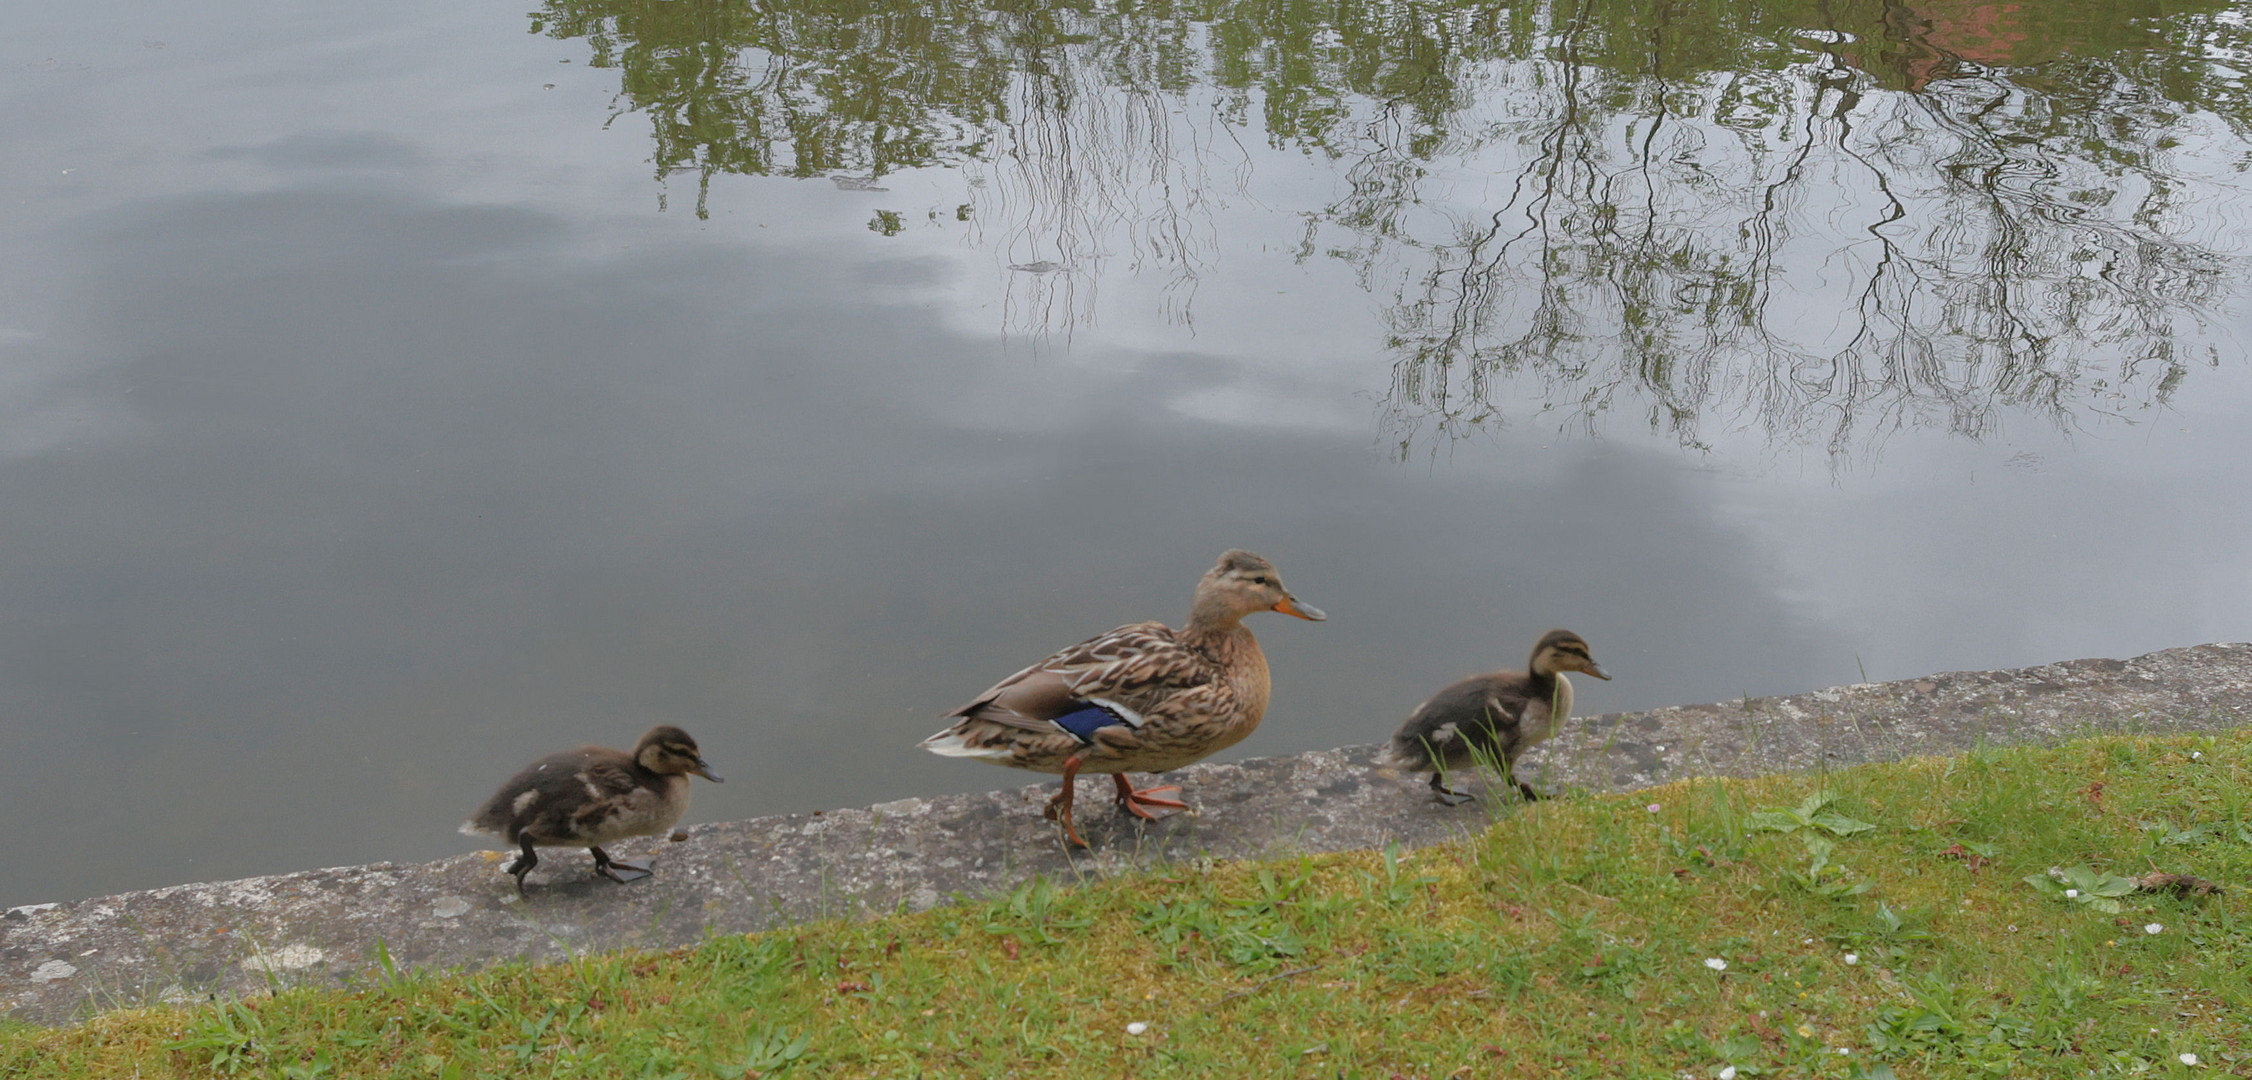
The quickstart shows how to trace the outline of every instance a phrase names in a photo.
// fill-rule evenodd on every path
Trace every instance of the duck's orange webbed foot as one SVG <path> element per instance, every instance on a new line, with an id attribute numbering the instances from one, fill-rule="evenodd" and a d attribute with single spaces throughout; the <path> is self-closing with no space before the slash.
<path id="1" fill-rule="evenodd" d="M 1060 789 L 1047 803 L 1043 812 L 1047 819 L 1058 822 L 1062 827 L 1067 842 L 1072 848 L 1085 849 L 1091 847 L 1077 833 L 1072 813 L 1074 801 L 1076 777 L 1081 761 L 1076 755 L 1066 760 Z"/>
<path id="2" fill-rule="evenodd" d="M 1174 784 L 1135 790 L 1124 773 L 1114 773 L 1113 777 L 1117 789 L 1116 802 L 1120 809 L 1134 816 L 1147 820 L 1157 820 L 1175 811 L 1188 809 L 1187 803 L 1175 799 L 1157 797 L 1163 793 L 1178 793 L 1181 789 Z M 1152 812 L 1152 807 L 1161 812 Z"/>

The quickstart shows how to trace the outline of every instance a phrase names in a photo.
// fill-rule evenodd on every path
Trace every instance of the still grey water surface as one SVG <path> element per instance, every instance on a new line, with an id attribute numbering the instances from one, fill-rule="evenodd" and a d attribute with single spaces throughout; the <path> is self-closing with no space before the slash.
<path id="1" fill-rule="evenodd" d="M 16 4 L 0 47 L 0 169 L 8 243 L 0 270 L 0 904 L 462 849 L 451 829 L 496 781 L 536 753 L 675 721 L 698 735 L 727 785 L 699 787 L 693 817 L 721 820 L 1036 780 L 915 750 L 943 710 L 1046 651 L 1130 619 L 1182 619 L 1193 580 L 1228 545 L 1264 552 L 1331 622 L 1256 621 L 1277 681 L 1266 724 L 1236 755 L 1374 741 L 1438 684 L 1521 658 L 1549 626 L 1581 631 L 1617 679 L 1580 692 L 1590 713 L 2252 636 L 2252 517 L 2243 494 L 2252 392 L 2241 353 L 2244 136 L 2227 102 L 2110 98 L 2119 153 L 1993 165 L 1984 212 L 1947 187 L 1968 146 L 1948 97 L 2082 78 L 2057 58 L 2135 28 L 2100 6 L 2054 56 L 1980 54 L 1980 5 L 1933 6 L 1922 48 L 1949 26 L 1969 45 L 1860 72 L 1824 28 L 1736 41 L 1742 70 L 1682 74 L 1651 109 L 1533 130 L 1598 59 L 1462 47 L 1442 105 L 1338 85 L 1318 139 L 1279 83 L 1105 65 L 1100 34 L 1053 46 L 1082 64 L 1063 94 L 1024 53 L 858 144 L 849 92 L 816 110 L 777 88 L 777 49 L 661 19 L 747 8 L 649 3 L 508 5 Z M 707 131 L 714 104 L 794 102 L 757 154 Z M 720 58 L 666 86 L 689 49 L 633 47 L 685 31 Z M 1889 122 L 1889 167 L 1849 168 Z M 1748 270 L 1742 219 L 1769 230 Z M 1642 212 L 1640 248 L 1611 223 Z"/>

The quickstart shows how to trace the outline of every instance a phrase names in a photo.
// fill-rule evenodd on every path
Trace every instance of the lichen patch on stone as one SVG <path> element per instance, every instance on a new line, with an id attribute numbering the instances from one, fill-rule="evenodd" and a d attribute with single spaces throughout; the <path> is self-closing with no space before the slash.
<path id="1" fill-rule="evenodd" d="M 306 969 L 321 962 L 326 955 L 323 949 L 300 943 L 287 945 L 271 952 L 261 952 L 243 960 L 241 966 L 250 970 L 269 974 Z"/>

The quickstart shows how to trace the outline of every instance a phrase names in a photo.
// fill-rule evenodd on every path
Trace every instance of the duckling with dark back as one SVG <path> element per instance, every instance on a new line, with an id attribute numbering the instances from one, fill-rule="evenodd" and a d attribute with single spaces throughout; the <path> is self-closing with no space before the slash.
<path id="1" fill-rule="evenodd" d="M 468 835 L 489 834 L 520 847 L 520 854 L 505 867 L 522 892 L 525 875 L 540 862 L 534 847 L 585 846 L 593 855 L 597 874 L 621 883 L 650 876 L 653 868 L 648 862 L 611 858 L 601 846 L 628 838 L 664 834 L 684 815 L 689 802 L 690 774 L 721 783 L 701 756 L 696 740 L 677 727 L 659 726 L 644 734 L 632 752 L 591 746 L 549 755 L 529 765 L 506 782 L 459 830 Z"/>
<path id="2" fill-rule="evenodd" d="M 1528 802 L 1542 797 L 1529 784 L 1515 778 L 1515 764 L 1524 752 L 1555 734 L 1570 715 L 1574 693 L 1565 672 L 1582 672 L 1607 681 L 1610 677 L 1592 658 L 1588 644 L 1578 635 L 1563 629 L 1546 633 L 1534 647 L 1526 671 L 1503 671 L 1473 676 L 1451 684 L 1417 707 L 1390 742 L 1389 763 L 1419 771 L 1432 770 L 1430 785 L 1442 803 L 1457 805 L 1474 800 L 1472 793 L 1447 786 L 1448 773 L 1473 768 L 1481 759 L 1501 765 L 1505 777 Z"/>

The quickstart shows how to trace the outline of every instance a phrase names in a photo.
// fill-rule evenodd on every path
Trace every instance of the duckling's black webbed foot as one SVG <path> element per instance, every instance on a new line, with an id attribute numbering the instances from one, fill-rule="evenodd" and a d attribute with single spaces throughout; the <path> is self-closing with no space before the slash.
<path id="1" fill-rule="evenodd" d="M 524 877 L 537 865 L 538 859 L 532 842 L 528 837 L 521 840 L 521 854 L 502 869 L 513 876 L 520 895 L 524 894 Z"/>
<path id="2" fill-rule="evenodd" d="M 1438 801 L 1448 806 L 1459 806 L 1476 800 L 1476 796 L 1469 791 L 1452 788 L 1445 783 L 1441 774 L 1434 773 L 1429 785 L 1436 794 Z"/>
<path id="3" fill-rule="evenodd" d="M 653 866 L 648 860 L 631 860 L 613 859 L 597 846 L 588 848 L 596 863 L 596 873 L 620 884 L 652 876 Z"/>

